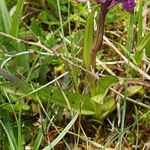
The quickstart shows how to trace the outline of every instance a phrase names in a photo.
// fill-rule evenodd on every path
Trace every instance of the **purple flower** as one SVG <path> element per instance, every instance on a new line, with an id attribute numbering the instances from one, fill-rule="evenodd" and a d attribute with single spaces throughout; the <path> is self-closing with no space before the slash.
<path id="1" fill-rule="evenodd" d="M 134 0 L 122 0 L 122 5 L 125 10 L 129 12 L 132 12 L 134 9 L 135 4 Z"/>
<path id="2" fill-rule="evenodd" d="M 98 3 L 101 3 L 103 5 L 108 9 L 109 9 L 120 2 L 121 2 L 124 9 L 129 12 L 133 12 L 135 4 L 135 0 L 94 0 Z M 89 0 L 87 0 L 76 0 L 79 2 L 85 2 Z"/>

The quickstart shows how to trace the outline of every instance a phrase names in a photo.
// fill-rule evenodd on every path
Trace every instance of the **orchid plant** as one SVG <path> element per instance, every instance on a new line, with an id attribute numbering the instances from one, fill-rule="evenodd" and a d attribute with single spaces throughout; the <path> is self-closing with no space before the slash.
<path id="1" fill-rule="evenodd" d="M 89 53 L 88 59 L 84 57 L 84 51 L 83 54 L 83 58 L 84 64 L 86 68 L 87 69 L 91 71 L 95 70 L 96 62 L 96 55 L 97 53 L 100 49 L 102 44 L 104 32 L 104 25 L 106 16 L 109 10 L 114 6 L 120 3 L 122 4 L 122 6 L 127 12 L 132 13 L 134 11 L 135 1 L 136 0 L 96 0 L 94 1 L 101 5 L 101 7 L 99 15 L 99 19 L 97 27 L 97 29 L 93 43 L 90 49 L 89 50 L 88 55 Z M 95 78 L 90 75 L 87 75 L 87 79 L 89 90 L 91 96 L 95 95 L 94 89 L 95 83 Z M 90 0 L 88 0 L 76 0 L 79 2 L 86 2 Z M 86 54 L 87 56 L 87 51 Z"/>
<path id="2" fill-rule="evenodd" d="M 71 110 L 79 111 L 83 114 L 88 115 L 93 115 L 100 120 L 104 118 L 111 112 L 116 108 L 115 97 L 114 95 L 107 95 L 110 87 L 118 82 L 118 78 L 115 76 L 105 76 L 95 82 L 97 77 L 93 72 L 96 68 L 96 57 L 97 53 L 101 48 L 102 43 L 103 39 L 104 29 L 104 24 L 106 16 L 109 10 L 118 3 L 122 3 L 123 8 L 128 12 L 133 13 L 135 4 L 134 0 L 96 0 L 94 1 L 101 5 L 100 13 L 99 14 L 99 18 L 95 38 L 93 38 L 93 26 L 94 11 L 88 16 L 85 32 L 85 37 L 84 41 L 87 41 L 84 45 L 83 52 L 83 59 L 86 70 L 88 70 L 86 75 L 87 79 L 87 86 L 88 88 L 83 91 L 85 91 L 83 95 L 79 93 L 73 93 L 69 91 L 65 90 L 61 91 L 58 87 L 49 85 L 54 82 L 50 82 L 43 86 L 36 85 L 36 90 L 33 91 L 33 86 L 23 80 L 20 80 L 11 73 L 0 67 L 0 75 L 11 82 L 1 84 L 7 91 L 15 95 L 16 93 L 21 97 L 18 99 L 21 99 L 26 96 L 27 96 L 31 99 L 38 101 L 41 100 L 44 102 L 50 101 L 50 102 L 58 104 L 61 106 L 69 108 Z M 32 43 L 35 45 L 47 51 L 47 47 L 46 47 L 40 43 Z M 88 0 L 76 0 L 79 2 L 85 2 Z M 1 35 L 8 37 L 9 36 L 1 32 Z M 68 73 L 65 73 L 59 77 L 61 78 Z M 7 105 L 2 108 L 9 109 Z M 16 37 L 15 40 L 19 41 Z M 13 39 L 14 40 L 14 37 L 10 37 Z M 25 41 L 21 41 L 23 42 L 28 43 Z M 27 108 L 26 105 L 23 107 Z M 65 94 L 67 96 L 64 96 L 64 92 Z M 15 87 L 11 85 L 15 85 Z"/>

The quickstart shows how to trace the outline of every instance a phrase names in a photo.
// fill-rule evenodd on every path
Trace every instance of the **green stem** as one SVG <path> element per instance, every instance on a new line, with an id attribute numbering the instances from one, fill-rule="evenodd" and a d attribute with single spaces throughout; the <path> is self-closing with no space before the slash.
<path id="1" fill-rule="evenodd" d="M 100 11 L 98 24 L 97 29 L 95 36 L 93 45 L 90 51 L 90 71 L 95 70 L 96 66 L 96 55 L 97 53 L 101 48 L 103 40 L 104 30 L 104 26 L 106 15 L 108 11 L 108 9 L 103 5 L 101 5 L 101 7 Z M 90 94 L 91 96 L 94 95 L 95 78 L 96 77 L 94 77 L 89 74 L 90 75 L 87 75 L 88 82 L 89 84 Z"/>
<path id="2" fill-rule="evenodd" d="M 96 66 L 96 55 L 97 53 L 100 49 L 102 45 L 104 32 L 104 26 L 106 15 L 108 11 L 108 9 L 104 6 L 102 4 L 100 11 L 99 19 L 96 33 L 94 40 L 94 42 L 90 52 L 91 54 L 90 53 L 91 57 L 90 56 L 91 60 L 91 66 L 94 70 Z"/>
<path id="3" fill-rule="evenodd" d="M 131 60 L 131 56 L 130 58 L 131 54 L 133 45 L 133 40 L 134 36 L 133 38 L 134 32 L 133 33 L 134 29 L 134 14 L 131 14 L 129 17 L 128 35 L 127 44 L 127 51 L 126 56 L 128 59 L 128 63 L 126 67 L 126 74 L 125 87 L 124 87 L 125 89 L 123 106 L 122 109 L 123 107 L 122 113 L 121 128 L 121 133 L 119 141 L 119 150 L 122 150 L 123 142 L 123 140 L 125 132 L 125 122 L 126 112 L 126 108 L 127 104 L 126 103 L 127 97 L 127 93 L 128 81 L 130 77 L 130 68 L 129 64 Z"/>

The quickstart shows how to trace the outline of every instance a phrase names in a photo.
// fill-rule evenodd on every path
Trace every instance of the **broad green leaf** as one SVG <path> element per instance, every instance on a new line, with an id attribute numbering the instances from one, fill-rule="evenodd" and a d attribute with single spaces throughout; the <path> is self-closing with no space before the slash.
<path id="1" fill-rule="evenodd" d="M 86 26 L 85 27 L 84 40 L 83 55 L 83 61 L 86 68 L 86 69 L 90 69 L 90 49 L 92 48 L 93 42 L 93 36 L 94 28 L 93 30 L 94 24 L 94 11 L 90 14 L 89 15 L 89 16 L 87 20 Z"/>
<path id="2" fill-rule="evenodd" d="M 41 87 L 36 85 L 36 86 L 33 87 L 37 87 L 36 90 L 33 90 L 32 86 L 24 81 L 17 78 L 10 73 L 4 69 L 0 68 L 0 75 L 4 76 L 5 78 L 13 83 L 13 86 L 10 82 L 6 83 L 1 83 L 1 88 L 3 88 L 7 91 L 6 92 L 13 94 L 14 95 L 22 96 L 20 98 L 21 99 L 24 97 L 28 97 L 32 99 L 37 101 L 37 94 L 38 96 L 42 102 L 46 102 L 45 103 L 49 101 L 53 103 L 56 103 L 64 107 L 68 107 L 66 100 L 63 95 L 61 89 L 55 86 L 46 86 Z M 91 102 L 89 97 L 77 93 L 73 93 L 66 90 L 63 90 L 63 91 L 68 99 L 70 105 L 73 110 L 78 111 L 82 110 L 81 111 L 82 114 L 91 115 L 95 114 L 94 113 L 92 105 L 92 102 Z M 3 105 L 0 106 L 1 108 Z M 18 101 L 19 99 L 19 98 L 17 99 Z"/>
<path id="3" fill-rule="evenodd" d="M 36 96 L 37 94 L 38 96 L 42 102 L 47 103 L 48 101 L 54 103 L 58 104 L 59 105 L 64 107 L 68 107 L 68 106 L 64 97 L 61 91 L 58 87 L 54 86 L 45 87 L 45 88 L 38 90 L 36 89 L 34 93 L 34 91 L 31 87 L 30 85 L 17 88 L 16 88 L 9 83 L 4 83 L 0 85 L 7 91 L 5 92 L 12 93 L 10 94 L 21 96 L 21 98 L 23 97 L 27 97 L 37 101 L 38 100 Z M 81 95 L 77 93 L 74 93 L 70 92 L 63 90 L 65 91 L 63 91 L 68 99 L 70 105 L 72 109 L 76 111 L 80 111 L 80 107 L 81 109 L 81 113 L 87 115 L 93 115 L 94 113 L 92 106 L 92 102 L 91 102 L 89 97 Z M 3 107 L 3 105 L 0 106 L 1 107 Z M 15 100 L 20 100 L 18 99 L 17 99 Z"/>
<path id="4" fill-rule="evenodd" d="M 105 97 L 103 100 L 103 103 L 94 103 L 94 105 L 95 117 L 100 120 L 102 120 L 108 116 L 108 114 L 109 114 L 113 111 L 115 110 L 116 106 L 116 102 L 114 97 L 108 96 L 109 97 Z"/>
<path id="5" fill-rule="evenodd" d="M 116 83 L 117 81 L 118 83 L 118 78 L 115 76 L 107 76 L 103 77 L 99 80 L 98 81 L 96 85 L 95 92 L 95 96 L 92 97 L 91 100 L 92 101 L 96 103 L 93 103 L 94 110 L 96 118 L 100 120 L 104 119 L 104 118 L 116 108 L 116 105 L 114 97 L 109 97 L 111 96 L 106 97 L 108 91 L 110 87 Z"/>
<path id="6" fill-rule="evenodd" d="M 118 78 L 114 76 L 107 76 L 100 79 L 97 84 L 96 91 L 99 95 L 99 98 L 96 102 L 91 98 L 87 96 L 81 95 L 77 93 L 73 93 L 66 90 L 62 90 L 68 99 L 71 108 L 76 111 L 80 112 L 85 115 L 95 115 L 98 119 L 102 119 L 104 118 L 111 112 L 115 109 L 115 101 L 113 97 L 105 97 L 110 86 L 111 86 L 118 81 Z M 4 71 L 1 67 L 0 69 L 0 74 L 4 76 L 7 80 L 12 80 L 10 81 L 14 84 L 12 85 L 10 82 L 6 83 L 1 83 L 1 88 L 4 88 L 6 92 L 7 92 L 13 95 L 20 96 L 22 96 L 19 98 L 15 100 L 18 101 L 24 97 L 26 97 L 36 101 L 38 101 L 37 96 L 37 94 L 41 101 L 41 102 L 45 103 L 50 102 L 55 103 L 59 105 L 64 107 L 68 107 L 66 100 L 63 95 L 61 89 L 55 86 L 46 86 L 40 87 L 36 85 L 37 88 L 34 91 L 30 84 L 26 83 L 26 82 L 15 77 L 10 73 L 7 72 L 9 71 Z M 104 100 L 102 101 L 104 102 L 100 102 L 99 99 Z M 0 107 L 2 107 L 5 105 L 1 105 Z"/>
<path id="7" fill-rule="evenodd" d="M 107 93 L 110 87 L 118 81 L 118 78 L 115 76 L 106 76 L 104 77 L 103 77 L 99 80 L 97 81 L 95 91 L 95 96 L 94 96 L 90 99 L 98 103 L 103 104 L 103 100 Z"/>

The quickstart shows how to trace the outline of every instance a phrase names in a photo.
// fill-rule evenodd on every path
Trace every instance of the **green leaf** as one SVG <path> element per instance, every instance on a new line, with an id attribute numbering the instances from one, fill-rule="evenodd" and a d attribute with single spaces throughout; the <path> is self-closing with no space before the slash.
<path id="1" fill-rule="evenodd" d="M 142 86 L 135 85 L 137 86 L 134 86 L 128 87 L 127 91 L 128 93 L 129 98 L 130 97 L 136 94 L 140 94 L 141 95 L 142 94 L 143 96 L 144 90 Z"/>
<path id="2" fill-rule="evenodd" d="M 19 29 L 20 21 L 22 13 L 24 2 L 26 0 L 18 0 L 17 3 L 15 12 L 12 18 L 12 23 L 11 34 L 16 37 L 18 37 Z"/>
<path id="3" fill-rule="evenodd" d="M 0 124 L 1 124 L 3 128 L 6 133 L 8 140 L 7 145 L 9 145 L 9 149 L 14 150 L 18 149 L 17 148 L 17 143 L 16 139 L 12 126 L 12 121 L 8 112 L 4 110 L 0 109 L 0 116 L 1 120 L 0 118 Z M 5 146 L 5 143 L 4 144 Z"/>
<path id="4" fill-rule="evenodd" d="M 42 11 L 39 15 L 39 17 L 40 21 L 46 24 L 50 24 L 49 20 L 48 19 L 48 12 L 46 11 Z"/>
<path id="5" fill-rule="evenodd" d="M 24 110 L 29 110 L 30 109 L 29 105 L 26 104 L 22 102 L 18 102 L 15 104 L 8 104 L 3 106 L 2 109 L 7 110 L 9 112 L 17 111 Z"/>
<path id="6" fill-rule="evenodd" d="M 98 103 L 94 103 L 94 105 L 95 117 L 100 120 L 102 120 L 108 116 L 108 114 L 109 114 L 113 111 L 115 110 L 116 106 L 116 102 L 114 97 L 108 96 L 109 97 L 105 97 L 103 100 L 103 103 L 99 103 L 98 105 Z"/>
<path id="7" fill-rule="evenodd" d="M 118 81 L 118 78 L 115 76 L 106 76 L 104 77 L 103 77 L 99 80 L 97 81 L 95 91 L 95 96 L 94 96 L 90 99 L 98 103 L 103 104 L 103 100 L 107 93 L 110 87 Z"/>
<path id="8" fill-rule="evenodd" d="M 91 59 L 90 54 L 90 50 L 93 44 L 93 36 L 94 28 L 93 30 L 94 24 L 94 11 L 90 14 L 89 15 L 89 16 L 87 20 L 86 26 L 85 27 L 84 40 L 83 55 L 83 61 L 86 68 L 86 69 L 90 69 L 90 57 Z"/>
<path id="9" fill-rule="evenodd" d="M 35 92 L 31 87 L 30 85 L 22 87 L 17 88 L 17 89 L 9 83 L 4 83 L 0 85 L 9 93 L 20 96 L 31 98 L 33 100 L 34 100 L 38 101 L 37 96 L 38 96 L 43 103 L 47 103 L 49 101 L 53 103 L 55 103 L 61 106 L 69 108 L 66 102 L 66 100 L 63 95 L 61 91 L 58 87 L 54 86 L 49 86 L 42 89 L 40 89 L 41 87 L 38 88 L 41 90 L 37 90 L 36 88 Z M 69 91 L 63 90 L 67 98 L 72 109 L 76 111 L 80 111 L 81 108 L 81 113 L 87 115 L 93 115 L 94 113 L 92 105 L 92 102 L 91 102 L 89 97 L 88 96 L 84 96 L 77 93 L 67 92 Z M 3 105 L 0 106 L 1 108 Z M 18 100 L 20 99 L 15 99 Z"/>
<path id="10" fill-rule="evenodd" d="M 150 33 L 149 35 L 149 39 L 146 45 L 145 46 L 146 54 L 149 59 L 150 57 L 150 49 L 149 51 L 150 45 Z"/>
<path id="11" fill-rule="evenodd" d="M 134 55 L 133 62 L 139 67 L 140 67 L 143 59 L 143 51 L 136 51 Z"/>
<path id="12" fill-rule="evenodd" d="M 41 29 L 38 24 L 36 20 L 34 19 L 36 18 L 33 18 L 31 24 L 31 28 L 35 35 L 40 37 L 41 35 L 42 37 Z"/>
<path id="13" fill-rule="evenodd" d="M 1 88 L 4 88 L 6 92 L 10 93 L 17 96 L 17 95 L 22 97 L 19 98 L 15 100 L 19 101 L 18 100 L 23 98 L 24 97 L 28 97 L 34 100 L 38 101 L 37 96 L 39 97 L 41 101 L 46 103 L 49 101 L 57 104 L 64 107 L 68 107 L 68 105 L 64 96 L 62 92 L 62 90 L 55 86 L 40 86 L 34 85 L 34 87 L 37 87 L 34 91 L 33 88 L 31 85 L 24 81 L 17 78 L 10 73 L 4 69 L 0 68 L 0 75 L 1 75 L 13 83 L 13 85 L 9 82 L 5 83 L 1 83 Z M 91 102 L 89 97 L 76 93 L 70 92 L 66 90 L 63 90 L 63 91 L 69 102 L 70 107 L 74 110 L 80 112 L 81 109 L 81 113 L 87 115 L 92 115 L 94 114 L 92 102 Z M 0 106 L 1 108 L 3 105 Z"/>
<path id="14" fill-rule="evenodd" d="M 138 27 L 137 38 L 137 43 L 141 43 L 140 42 L 142 38 L 143 26 L 143 0 L 138 0 L 137 3 L 138 8 L 137 15 L 138 21 L 137 19 L 138 23 Z"/>
<path id="15" fill-rule="evenodd" d="M 93 102 L 94 111 L 95 113 L 95 117 L 100 120 L 104 119 L 104 118 L 116 108 L 116 105 L 114 97 L 107 96 L 106 98 L 106 96 L 109 89 L 109 88 L 117 82 L 118 82 L 118 78 L 115 76 L 104 76 L 106 77 L 102 77 L 99 81 L 98 79 L 95 90 L 95 96 L 91 97 L 91 101 Z"/>
<path id="16" fill-rule="evenodd" d="M 56 45 L 56 39 L 54 34 L 53 33 L 49 33 L 46 37 L 46 42 L 50 47 L 54 47 L 52 46 Z"/>
<path id="17" fill-rule="evenodd" d="M 34 142 L 33 149 L 35 150 L 39 150 L 41 143 L 41 142 L 43 138 L 43 129 L 40 129 L 40 130 Z"/>
<path id="18" fill-rule="evenodd" d="M 6 0 L 0 0 L 0 30 L 4 31 L 2 32 L 10 33 L 11 24 L 11 20 L 9 14 L 5 1 Z"/>
<path id="19" fill-rule="evenodd" d="M 150 47 L 150 33 L 147 34 L 147 35 L 142 38 L 140 38 L 140 40 L 139 44 L 137 48 L 137 51 L 135 53 L 133 58 L 132 59 L 135 64 L 139 67 L 140 67 L 143 59 L 143 53 L 144 53 L 143 49 L 146 48 L 147 48 L 147 47 Z M 147 49 L 146 52 L 147 54 Z M 149 52 L 149 48 L 148 49 Z"/>
<path id="20" fill-rule="evenodd" d="M 72 109 L 85 115 L 95 115 L 98 119 L 102 119 L 104 118 L 111 112 L 115 109 L 115 102 L 114 97 L 105 97 L 110 86 L 111 86 L 118 81 L 118 78 L 114 76 L 105 76 L 99 80 L 97 84 L 96 91 L 99 95 L 99 98 L 96 102 L 94 101 L 93 100 L 93 96 L 92 98 L 76 93 L 70 92 L 66 90 L 63 90 L 64 93 L 68 100 L 69 104 Z M 7 71 L 1 68 L 0 69 L 0 74 L 4 76 L 7 80 L 10 80 L 13 84 L 13 86 L 10 82 L 2 83 L 1 84 L 1 88 L 3 89 L 11 95 L 20 96 L 19 98 L 14 101 L 18 101 L 25 97 L 29 98 L 36 101 L 39 101 L 39 98 L 42 103 L 52 102 L 64 107 L 68 107 L 68 105 L 64 96 L 61 89 L 55 86 L 40 86 L 34 85 L 34 87 L 37 87 L 34 91 L 32 86 L 24 81 L 17 78 Z M 104 101 L 102 103 L 98 100 L 101 99 Z M 0 107 L 2 107 L 7 104 L 2 104 Z"/>
<path id="21" fill-rule="evenodd" d="M 145 35 L 139 44 L 137 48 L 138 51 L 140 51 L 144 49 L 147 45 L 150 45 L 150 31 L 146 36 Z"/>

